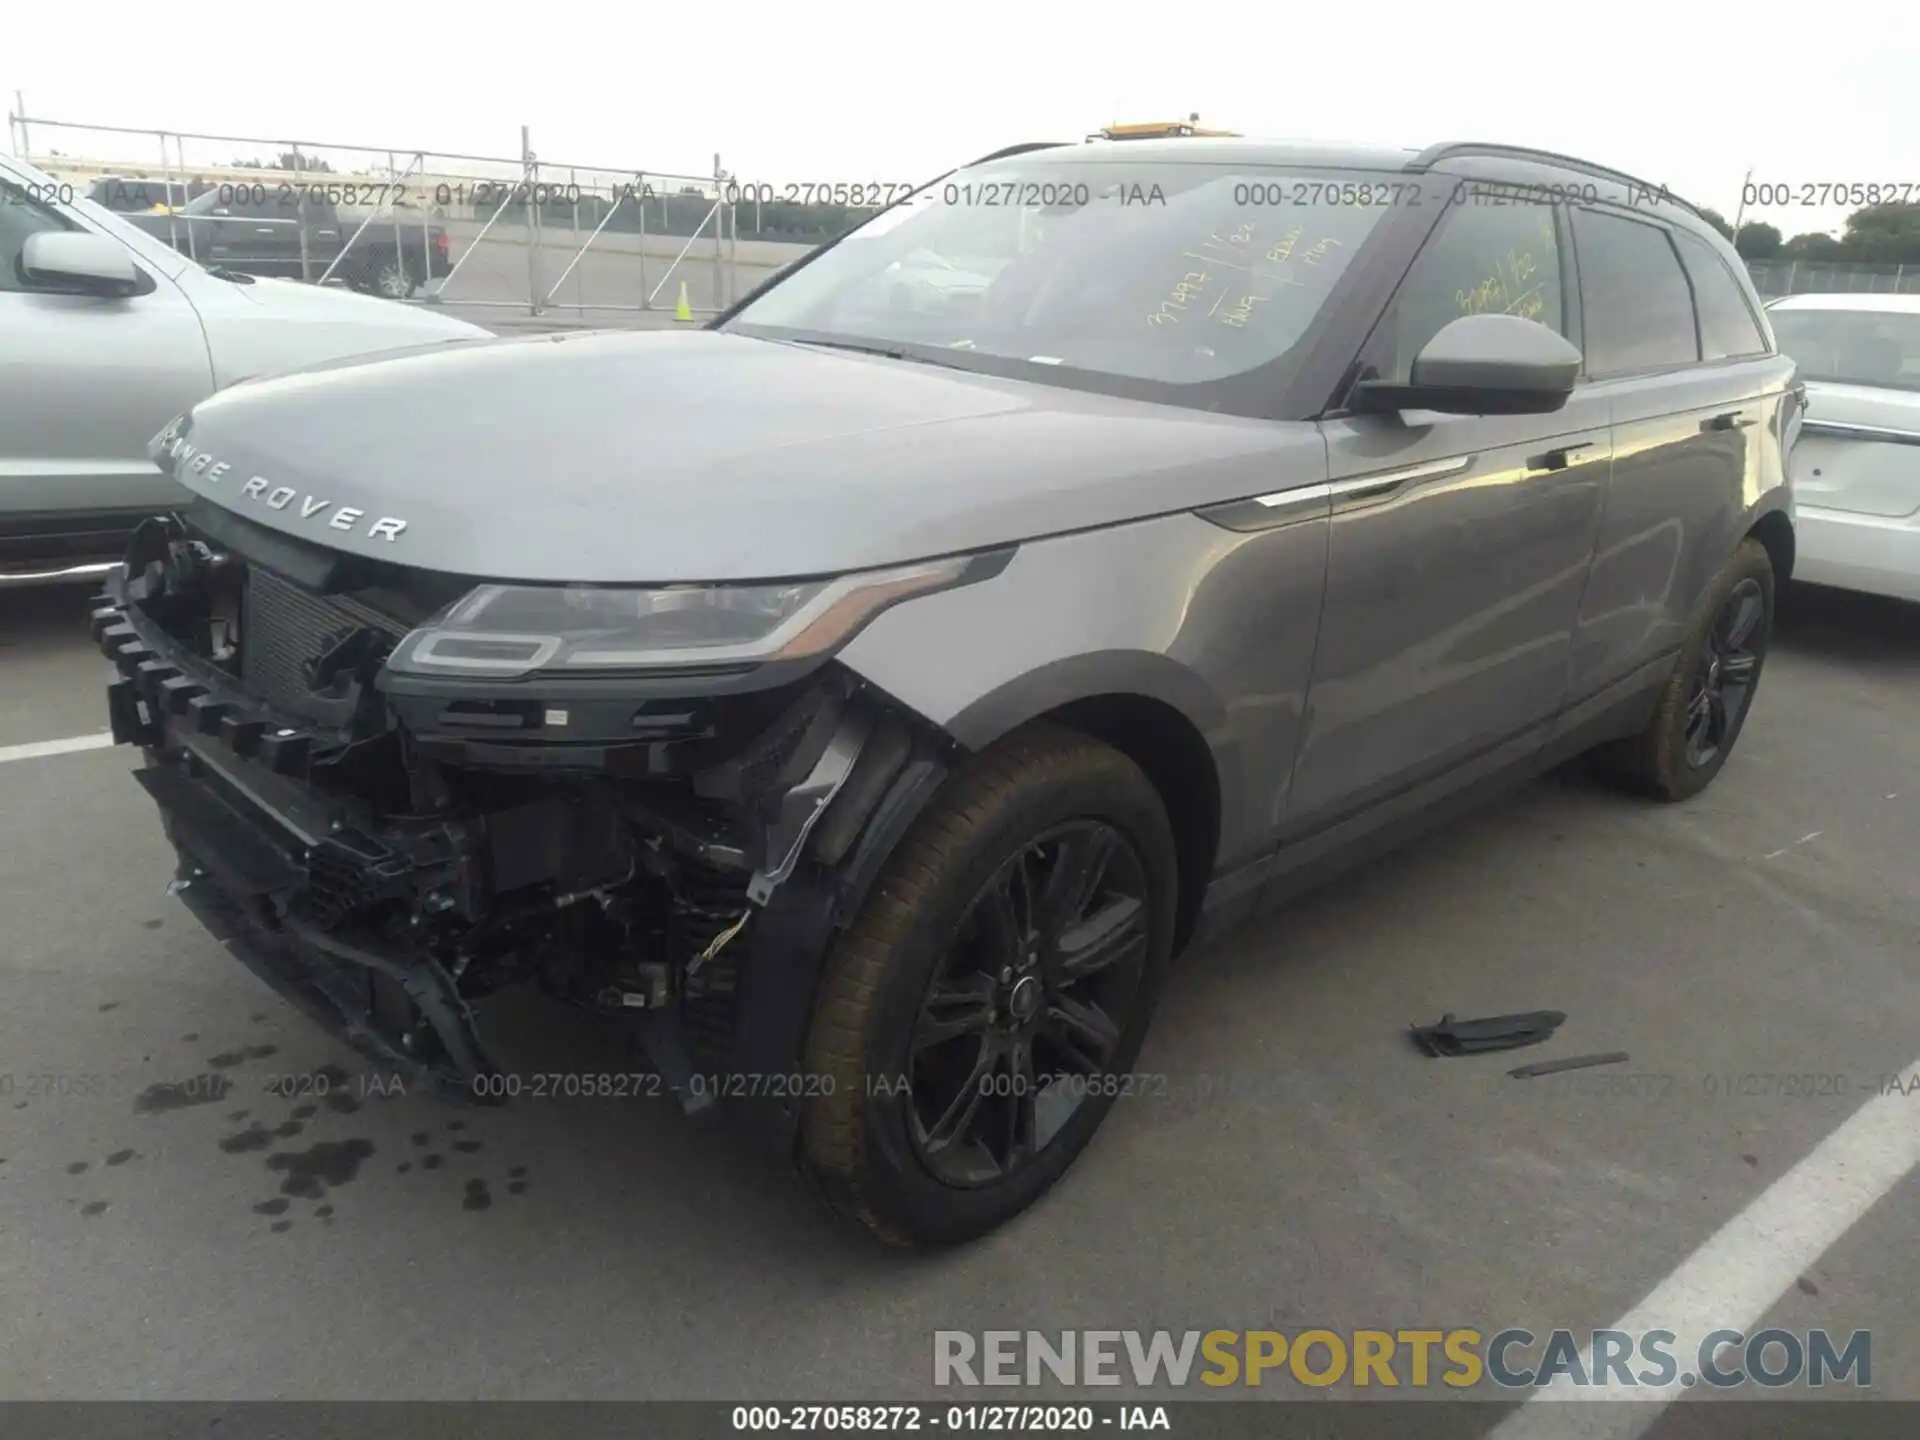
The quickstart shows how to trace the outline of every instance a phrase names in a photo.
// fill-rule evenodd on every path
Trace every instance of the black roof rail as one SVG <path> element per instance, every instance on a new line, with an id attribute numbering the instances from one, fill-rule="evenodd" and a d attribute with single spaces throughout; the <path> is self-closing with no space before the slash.
<path id="1" fill-rule="evenodd" d="M 1461 155 L 1506 156 L 1547 162 L 1596 176 L 1621 182 L 1669 201 L 1705 219 L 1699 207 L 1659 185 L 1622 171 L 1562 153 L 1522 146 L 1492 142 L 1444 142 L 1424 149 L 1404 166 L 1409 172 L 1426 171 L 1441 159 Z"/>
<path id="2" fill-rule="evenodd" d="M 1025 142 L 1005 147 L 957 168 L 962 169 L 1021 154 L 1048 148 L 1058 148 L 1073 142 L 1050 141 L 1048 142 Z"/>

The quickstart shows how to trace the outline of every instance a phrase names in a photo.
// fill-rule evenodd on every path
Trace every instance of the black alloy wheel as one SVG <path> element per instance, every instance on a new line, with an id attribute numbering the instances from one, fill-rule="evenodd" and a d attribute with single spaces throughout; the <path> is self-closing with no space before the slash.
<path id="1" fill-rule="evenodd" d="M 1003 1182 L 1043 1151 L 1080 1106 L 1100 1090 L 1131 1018 L 1150 947 L 1147 876 L 1139 853 L 1115 827 L 1084 818 L 1053 827 L 1008 859 L 974 898 L 922 1001 L 909 1049 L 909 1133 L 921 1161 L 943 1182 L 960 1188 Z"/>
<path id="2" fill-rule="evenodd" d="M 1748 577 L 1737 584 L 1726 598 L 1705 637 L 1702 655 L 1687 700 L 1684 754 L 1688 765 L 1698 770 L 1711 765 L 1728 745 L 1751 698 L 1766 643 L 1766 604 L 1758 581 Z"/>
<path id="3" fill-rule="evenodd" d="M 1639 733 L 1604 744 L 1593 753 L 1599 768 L 1641 794 L 1666 802 L 1683 801 L 1706 790 L 1727 762 L 1751 714 L 1771 635 L 1775 578 L 1771 554 L 1756 537 L 1743 539 L 1701 595 L 1688 633 Z"/>

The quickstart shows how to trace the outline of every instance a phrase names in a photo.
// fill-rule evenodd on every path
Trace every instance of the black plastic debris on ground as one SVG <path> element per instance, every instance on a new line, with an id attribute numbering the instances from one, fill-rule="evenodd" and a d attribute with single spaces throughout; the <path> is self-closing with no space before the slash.
<path id="1" fill-rule="evenodd" d="M 1507 1073 L 1512 1078 L 1523 1079 L 1581 1069 L 1628 1062 L 1630 1056 L 1625 1052 L 1602 1052 L 1551 1061 L 1541 1062 L 1511 1069 Z"/>
<path id="2" fill-rule="evenodd" d="M 1567 1018 L 1563 1011 L 1536 1011 L 1461 1021 L 1449 1012 L 1433 1025 L 1410 1027 L 1413 1043 L 1431 1058 L 1449 1057 L 1526 1047 L 1546 1041 Z"/>

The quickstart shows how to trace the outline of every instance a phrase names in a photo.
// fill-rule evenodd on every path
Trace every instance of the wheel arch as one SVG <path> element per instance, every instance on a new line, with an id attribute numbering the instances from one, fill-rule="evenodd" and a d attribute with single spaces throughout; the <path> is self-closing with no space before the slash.
<path id="1" fill-rule="evenodd" d="M 1749 527 L 1744 538 L 1758 539 L 1768 553 L 1777 584 L 1791 580 L 1796 556 L 1796 538 L 1791 518 L 1784 509 L 1771 509 L 1757 516 Z"/>
<path id="2" fill-rule="evenodd" d="M 969 750 L 981 750 L 1028 724 L 1049 723 L 1075 730 L 1119 750 L 1138 765 L 1158 791 L 1174 831 L 1179 867 L 1175 943 L 1178 950 L 1191 937 L 1219 852 L 1222 835 L 1233 821 L 1224 811 L 1236 789 L 1233 750 L 1210 743 L 1208 735 L 1223 733 L 1226 711 L 1211 688 L 1192 670 L 1166 655 L 1147 651 L 1106 651 L 1067 658 L 1018 677 L 971 704 L 943 728 Z"/>

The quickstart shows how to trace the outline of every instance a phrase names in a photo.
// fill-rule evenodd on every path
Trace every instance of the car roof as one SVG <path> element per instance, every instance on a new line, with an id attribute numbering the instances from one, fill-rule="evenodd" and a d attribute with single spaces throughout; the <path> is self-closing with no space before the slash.
<path id="1" fill-rule="evenodd" d="M 1920 294 L 1892 293 L 1800 293 L 1774 300 L 1767 308 L 1771 310 L 1842 310 L 1920 314 Z"/>
<path id="2" fill-rule="evenodd" d="M 1567 185 L 1568 176 L 1580 176 L 1578 191 L 1600 201 L 1631 206 L 1695 231 L 1715 245 L 1724 240 L 1692 203 L 1661 186 L 1604 165 L 1560 153 L 1494 142 L 1446 142 L 1416 149 L 1299 139 L 1188 136 L 1153 139 L 1092 139 L 1081 142 L 1041 142 L 1006 147 L 971 163 L 979 166 L 1010 157 L 1044 151 L 1067 162 L 1273 166 L 1418 175 L 1432 173 L 1509 184 L 1555 187 Z"/>
<path id="3" fill-rule="evenodd" d="M 1420 153 L 1416 150 L 1301 140 L 1275 140 L 1228 137 L 1190 136 L 1147 139 L 1094 140 L 1043 147 L 1049 159 L 1136 164 L 1164 164 L 1168 163 L 1282 165 L 1316 168 L 1399 171 Z"/>

